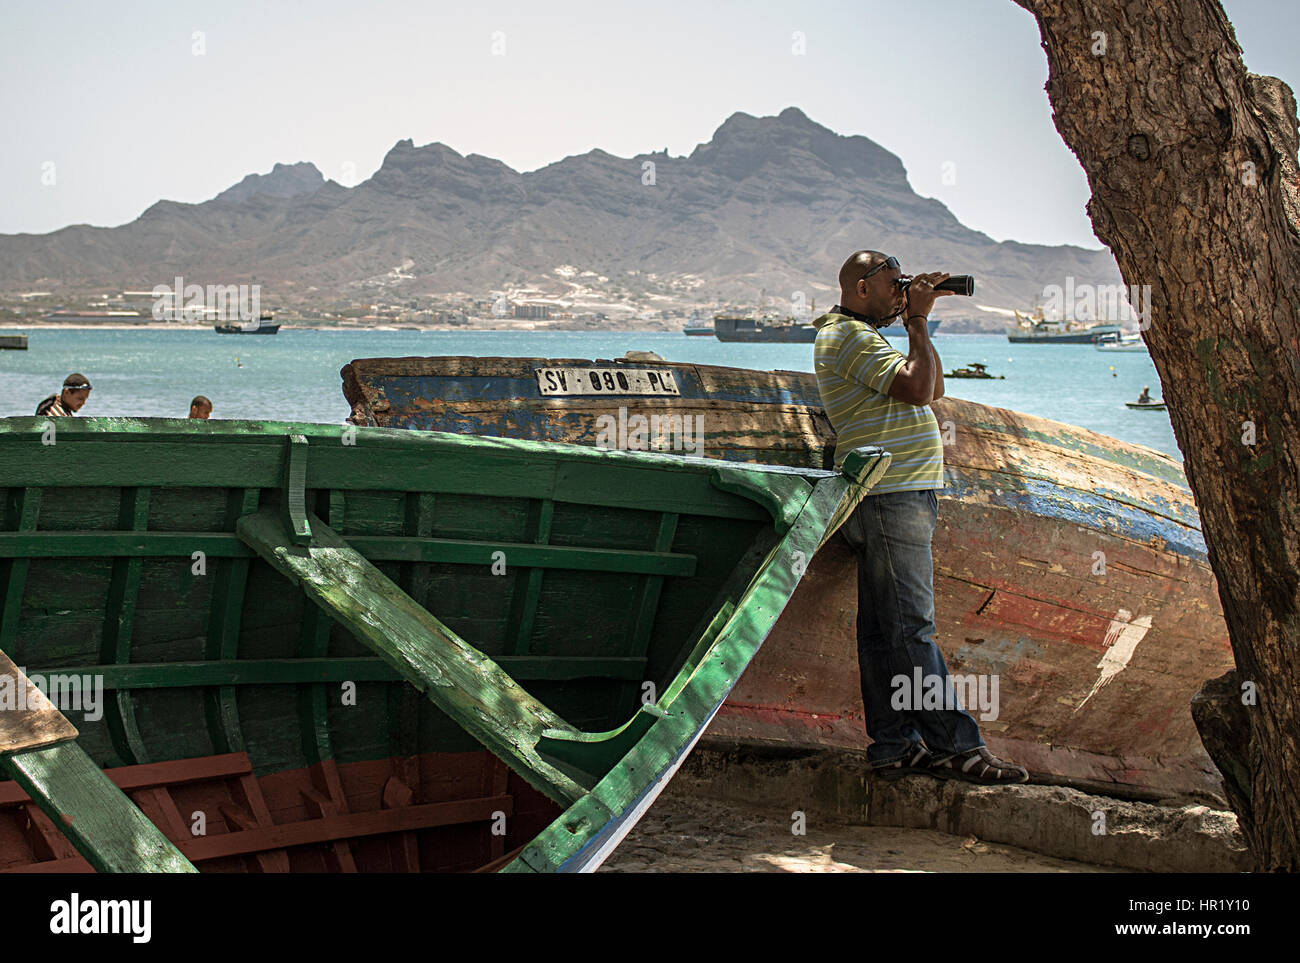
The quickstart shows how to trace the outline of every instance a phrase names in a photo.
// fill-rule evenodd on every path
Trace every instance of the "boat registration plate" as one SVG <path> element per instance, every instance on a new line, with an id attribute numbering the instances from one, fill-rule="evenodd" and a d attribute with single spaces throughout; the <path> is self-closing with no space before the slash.
<path id="1" fill-rule="evenodd" d="M 667 369 L 595 368 L 566 367 L 536 369 L 539 391 L 544 396 L 589 395 L 653 395 L 680 396 L 680 391 L 672 371 Z"/>

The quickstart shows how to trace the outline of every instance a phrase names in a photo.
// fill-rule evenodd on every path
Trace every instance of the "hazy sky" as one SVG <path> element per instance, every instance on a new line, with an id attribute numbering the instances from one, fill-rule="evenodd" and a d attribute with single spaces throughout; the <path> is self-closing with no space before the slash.
<path id="1" fill-rule="evenodd" d="M 665 148 L 673 155 L 688 154 L 736 110 L 766 117 L 792 105 L 838 133 L 866 135 L 901 157 L 915 191 L 943 200 L 965 224 L 1000 239 L 1099 246 L 1083 209 L 1089 194 L 1083 172 L 1054 129 L 1044 88 L 1048 69 L 1033 19 L 1009 0 L 858 0 L 854 2 L 548 2 L 528 4 L 316 0 L 312 2 L 77 2 L 0 0 L 0 113 L 6 140 L 0 155 L 0 232 L 47 232 L 76 222 L 110 226 L 131 221 L 160 197 L 196 203 L 277 162 L 313 161 L 324 175 L 350 186 L 370 176 L 396 140 L 441 141 L 463 154 L 480 153 L 526 171 L 597 146 L 622 157 Z M 1292 0 L 1223 0 L 1251 69 L 1300 83 L 1300 4 Z M 806 55 L 793 54 L 796 31 L 803 35 Z M 41 181 L 53 161 L 53 186 Z"/>

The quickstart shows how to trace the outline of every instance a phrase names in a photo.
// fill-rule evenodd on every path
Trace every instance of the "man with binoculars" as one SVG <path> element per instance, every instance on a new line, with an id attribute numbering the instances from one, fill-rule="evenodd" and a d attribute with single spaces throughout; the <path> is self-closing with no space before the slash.
<path id="1" fill-rule="evenodd" d="M 928 335 L 927 318 L 938 296 L 973 293 L 973 280 L 937 272 L 905 277 L 897 259 L 873 250 L 856 251 L 839 270 L 840 303 L 816 320 L 815 367 L 822 402 L 837 434 L 836 468 L 852 448 L 872 444 L 892 453 L 890 468 L 839 529 L 858 556 L 858 653 L 867 732 L 873 742 L 866 751 L 873 773 L 888 779 L 915 772 L 988 784 L 1026 782 L 1026 769 L 993 756 L 985 746 L 975 719 L 957 702 L 935 634 L 931 539 L 937 519 L 937 489 L 943 488 L 943 445 L 937 421 L 928 405 L 945 392 L 940 362 Z M 909 354 L 900 354 L 876 329 L 901 315 L 909 337 Z M 922 692 L 903 692 L 921 677 L 944 692 L 943 707 L 922 709 Z"/>

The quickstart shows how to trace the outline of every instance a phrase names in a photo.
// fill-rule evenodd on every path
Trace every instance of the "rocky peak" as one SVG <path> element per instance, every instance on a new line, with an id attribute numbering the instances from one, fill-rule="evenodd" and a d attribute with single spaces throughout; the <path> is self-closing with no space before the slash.
<path id="1" fill-rule="evenodd" d="M 293 164 L 276 163 L 268 174 L 249 174 L 238 183 L 217 195 L 213 200 L 240 203 L 257 194 L 285 198 L 313 192 L 323 185 L 324 179 L 320 171 L 311 162 L 301 162 Z"/>

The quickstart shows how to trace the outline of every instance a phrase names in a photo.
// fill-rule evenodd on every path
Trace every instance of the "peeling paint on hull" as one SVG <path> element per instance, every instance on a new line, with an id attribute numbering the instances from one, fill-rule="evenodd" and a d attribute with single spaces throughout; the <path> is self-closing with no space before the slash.
<path id="1" fill-rule="evenodd" d="M 1233 665 L 1227 633 L 1195 506 L 1178 462 L 1148 448 L 1021 413 L 945 397 L 932 405 L 940 424 L 953 423 L 934 542 L 937 639 L 954 673 L 998 672 L 1002 686 L 999 719 L 981 724 L 990 747 L 1027 765 L 1037 778 L 1136 797 L 1222 797 L 1220 778 L 1197 737 L 1188 704 L 1201 683 Z M 810 373 L 766 372 L 698 365 L 636 362 L 636 367 L 669 366 L 682 389 L 682 397 L 540 398 L 534 373 L 537 367 L 569 365 L 616 366 L 614 360 L 459 358 L 366 359 L 343 368 L 344 387 L 356 423 L 596 444 L 595 418 L 618 411 L 704 415 L 706 457 L 821 467 L 829 465 L 834 437 Z M 714 720 L 705 739 L 806 747 L 866 745 L 856 659 L 856 561 L 845 543 L 834 538 L 819 552 L 773 632 Z"/>

